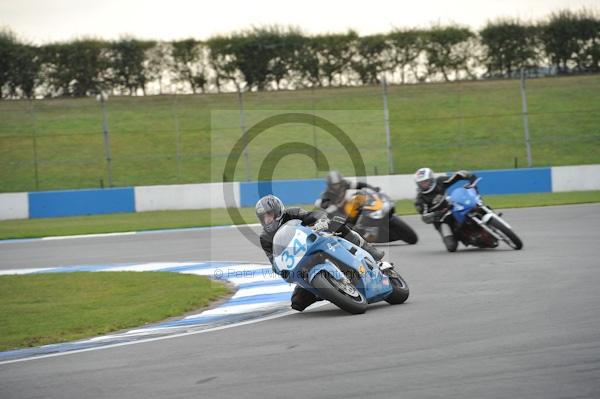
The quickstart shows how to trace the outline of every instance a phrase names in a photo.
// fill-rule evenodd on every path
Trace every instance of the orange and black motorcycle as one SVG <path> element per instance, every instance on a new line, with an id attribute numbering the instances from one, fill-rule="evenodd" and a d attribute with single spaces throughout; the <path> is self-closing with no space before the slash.
<path id="1" fill-rule="evenodd" d="M 347 219 L 348 226 L 360 234 L 369 242 L 380 243 L 402 240 L 409 244 L 416 244 L 418 240 L 416 232 L 406 223 L 394 214 L 394 202 L 388 195 L 380 191 L 378 192 L 369 188 L 365 188 L 355 191 L 348 195 L 344 205 L 328 215 L 330 217 L 341 216 Z"/>

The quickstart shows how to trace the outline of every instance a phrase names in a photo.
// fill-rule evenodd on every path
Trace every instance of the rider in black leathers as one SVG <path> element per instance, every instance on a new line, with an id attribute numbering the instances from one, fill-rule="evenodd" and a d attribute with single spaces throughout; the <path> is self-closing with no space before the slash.
<path id="1" fill-rule="evenodd" d="M 417 185 L 417 196 L 415 202 L 415 207 L 418 212 L 424 216 L 422 218 L 425 223 L 433 223 L 436 229 L 440 234 L 447 250 L 453 252 L 457 250 L 458 242 L 454 234 L 455 231 L 454 218 L 447 218 L 442 223 L 440 219 L 446 212 L 445 204 L 446 190 L 457 181 L 464 180 L 468 180 L 470 184 L 474 183 L 476 179 L 476 175 L 468 171 L 462 170 L 455 172 L 451 177 L 443 176 L 435 177 L 433 171 L 429 168 L 419 168 L 415 174 L 415 181 Z"/>
<path id="2" fill-rule="evenodd" d="M 310 212 L 300 208 L 290 208 L 286 209 L 281 200 L 273 195 L 267 195 L 259 200 L 256 205 L 256 214 L 263 228 L 260 238 L 261 245 L 273 267 L 273 271 L 278 272 L 274 266 L 273 253 L 273 239 L 280 226 L 293 219 L 301 220 L 303 225 L 319 225 L 319 229 L 328 230 L 340 235 L 347 240 L 370 253 L 379 264 L 381 269 L 390 268 L 391 264 L 381 261 L 385 253 L 366 242 L 358 233 L 346 226 L 344 219 L 335 217 L 330 221 L 324 211 L 319 210 Z M 291 307 L 296 310 L 301 311 L 319 299 L 314 294 L 297 285 L 291 297 Z"/>

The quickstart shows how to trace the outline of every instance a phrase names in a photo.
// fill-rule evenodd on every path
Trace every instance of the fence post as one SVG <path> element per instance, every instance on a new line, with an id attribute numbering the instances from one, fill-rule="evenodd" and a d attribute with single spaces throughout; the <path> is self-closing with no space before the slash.
<path id="1" fill-rule="evenodd" d="M 393 174 L 394 172 L 393 154 L 392 153 L 391 136 L 389 119 L 388 98 L 387 87 L 387 83 L 385 75 L 383 75 L 382 82 L 383 101 L 384 107 L 384 121 L 386 132 L 386 142 L 388 162 L 388 170 L 389 174 Z"/>
<path id="2" fill-rule="evenodd" d="M 29 99 L 29 111 L 31 116 L 32 126 L 33 151 L 34 161 L 34 168 L 35 190 L 39 192 L 39 177 L 38 166 L 37 143 L 37 139 L 36 122 L 34 108 L 33 103 L 33 99 Z"/>
<path id="3" fill-rule="evenodd" d="M 312 123 L 313 143 L 314 153 L 315 159 L 315 163 L 318 158 L 317 136 L 316 133 L 316 109 L 315 100 L 314 85 L 311 85 L 311 94 L 312 116 Z M 315 170 L 315 178 L 318 178 L 318 167 L 316 167 Z"/>
<path id="4" fill-rule="evenodd" d="M 101 107 L 103 116 L 103 123 L 102 121 L 103 129 L 105 155 L 107 163 L 108 183 L 109 187 L 113 187 L 112 178 L 112 163 L 110 145 L 108 127 L 107 113 L 106 106 L 106 96 L 103 91 L 99 95 L 99 99 L 101 103 Z"/>
<path id="5" fill-rule="evenodd" d="M 520 87 L 522 103 L 522 108 L 524 128 L 525 141 L 527 157 L 528 167 L 532 167 L 532 158 L 530 140 L 529 128 L 528 123 L 528 119 L 527 102 L 526 98 L 525 83 L 524 70 L 525 69 L 521 68 L 520 73 Z"/>
<path id="6" fill-rule="evenodd" d="M 177 95 L 176 90 L 173 96 L 173 110 L 175 126 L 176 136 L 176 155 L 177 175 L 177 179 L 180 184 L 181 182 L 181 145 L 180 124 L 178 114 L 178 108 Z"/>
<path id="7" fill-rule="evenodd" d="M 245 126 L 245 117 L 243 97 L 242 88 L 238 86 L 238 96 L 240 111 L 240 125 L 242 136 L 244 139 L 244 148 L 243 152 L 245 163 L 245 169 L 246 181 L 250 181 L 250 165 L 249 160 L 248 147 L 247 134 Z"/>

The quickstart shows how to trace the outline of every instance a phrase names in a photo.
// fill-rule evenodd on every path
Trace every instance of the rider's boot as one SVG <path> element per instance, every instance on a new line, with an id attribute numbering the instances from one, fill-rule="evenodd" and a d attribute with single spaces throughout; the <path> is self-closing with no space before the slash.
<path id="1" fill-rule="evenodd" d="M 440 227 L 440 233 L 442 237 L 442 239 L 447 250 L 447 251 L 451 252 L 455 252 L 457 250 L 458 244 L 458 243 L 450 227 L 446 224 L 442 224 Z"/>
<path id="2" fill-rule="evenodd" d="M 316 301 L 320 301 L 323 300 L 319 297 L 299 286 L 296 286 L 292 294 L 291 299 L 291 308 L 301 312 Z"/>
<path id="3" fill-rule="evenodd" d="M 384 261 L 379 261 L 378 265 L 380 270 L 380 271 L 384 272 L 388 270 L 390 270 L 394 268 L 394 264 L 390 262 Z"/>

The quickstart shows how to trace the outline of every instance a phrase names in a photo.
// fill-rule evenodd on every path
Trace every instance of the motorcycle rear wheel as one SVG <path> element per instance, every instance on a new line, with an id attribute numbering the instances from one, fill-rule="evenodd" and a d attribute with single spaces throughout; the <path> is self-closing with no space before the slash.
<path id="1" fill-rule="evenodd" d="M 503 241 L 504 241 L 512 248 L 516 250 L 522 250 L 523 244 L 520 238 L 511 229 L 501 222 L 494 218 L 492 218 L 488 224 L 495 232 L 501 236 Z"/>
<path id="2" fill-rule="evenodd" d="M 400 240 L 404 241 L 409 244 L 416 244 L 418 241 L 418 237 L 415 231 L 406 223 L 398 217 L 394 215 L 392 215 L 389 220 L 389 242 Z"/>
<path id="3" fill-rule="evenodd" d="M 341 282 L 332 277 L 328 272 L 320 271 L 314 278 L 312 282 L 313 287 L 317 289 L 320 297 L 331 302 L 340 308 L 352 314 L 361 314 L 365 312 L 368 304 L 363 295 L 351 284 Z"/>

